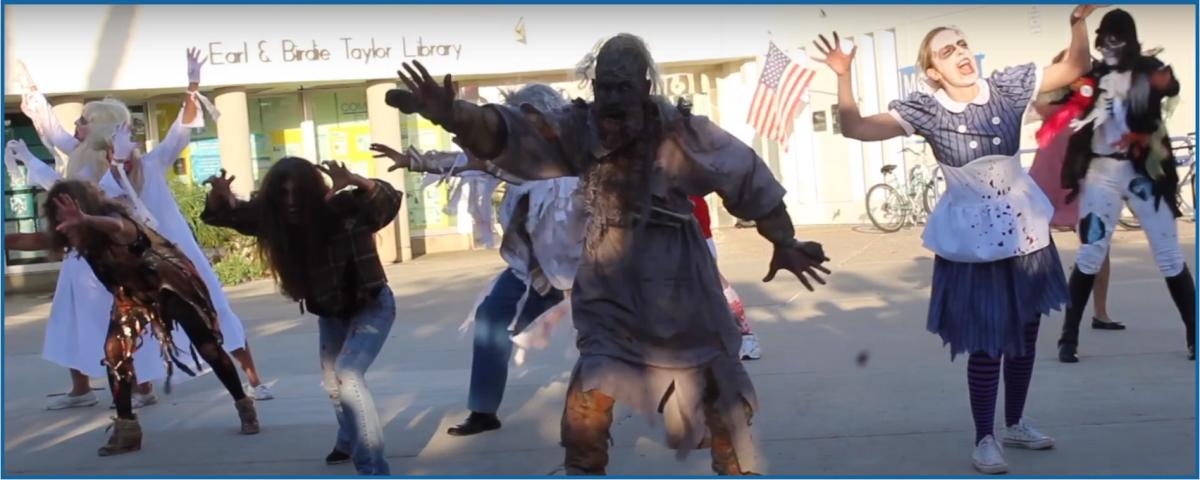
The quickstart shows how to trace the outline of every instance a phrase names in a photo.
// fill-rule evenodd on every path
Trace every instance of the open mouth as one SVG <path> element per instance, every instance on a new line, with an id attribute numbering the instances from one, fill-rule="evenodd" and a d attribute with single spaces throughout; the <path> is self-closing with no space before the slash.
<path id="1" fill-rule="evenodd" d="M 969 58 L 964 58 L 958 62 L 956 66 L 958 71 L 961 75 L 968 76 L 976 73 L 975 68 Z"/>

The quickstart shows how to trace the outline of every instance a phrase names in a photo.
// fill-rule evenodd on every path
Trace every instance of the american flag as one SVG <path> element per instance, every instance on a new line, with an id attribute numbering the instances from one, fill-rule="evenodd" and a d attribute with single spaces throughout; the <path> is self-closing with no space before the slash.
<path id="1" fill-rule="evenodd" d="M 786 148 L 788 139 L 793 131 L 793 120 L 798 111 L 802 110 L 805 104 L 802 99 L 816 72 L 800 66 L 792 60 L 771 41 L 766 58 L 764 69 L 750 107 L 747 122 L 761 134 L 767 138 L 778 142 Z"/>

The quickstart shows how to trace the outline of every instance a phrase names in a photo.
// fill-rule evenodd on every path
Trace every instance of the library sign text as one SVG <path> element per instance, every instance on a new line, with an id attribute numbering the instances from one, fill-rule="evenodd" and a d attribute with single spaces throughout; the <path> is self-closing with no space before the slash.
<path id="1" fill-rule="evenodd" d="M 209 65 L 242 65 L 252 63 L 308 63 L 342 61 L 352 61 L 366 64 L 382 61 L 405 61 L 410 59 L 451 58 L 458 60 L 461 56 L 462 44 L 447 44 L 429 43 L 419 36 L 414 39 L 402 37 L 398 47 L 380 42 L 374 37 L 364 39 L 351 37 L 342 37 L 332 44 L 321 44 L 315 40 L 294 40 L 290 39 L 231 42 L 208 42 Z"/>

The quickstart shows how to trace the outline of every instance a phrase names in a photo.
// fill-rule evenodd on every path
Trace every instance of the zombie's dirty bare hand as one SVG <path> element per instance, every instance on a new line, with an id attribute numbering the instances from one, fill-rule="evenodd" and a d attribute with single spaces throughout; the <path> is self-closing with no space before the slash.
<path id="1" fill-rule="evenodd" d="M 326 199 L 331 198 L 339 191 L 347 187 L 352 186 L 370 191 L 374 188 L 375 183 L 348 170 L 344 163 L 331 161 L 327 161 L 316 167 L 331 178 L 332 185 Z"/>
<path id="2" fill-rule="evenodd" d="M 373 158 L 387 158 L 394 162 L 392 166 L 388 167 L 387 171 L 390 172 L 400 169 L 407 169 L 411 168 L 412 163 L 412 158 L 408 155 L 400 152 L 386 145 L 375 143 L 371 143 L 369 148 L 372 152 L 376 152 Z"/>
<path id="3" fill-rule="evenodd" d="M 58 195 L 53 200 L 57 210 L 58 227 L 55 229 L 61 233 L 66 233 L 86 226 L 87 216 L 82 213 L 74 199 L 67 195 Z"/>
<path id="4" fill-rule="evenodd" d="M 441 84 L 434 79 L 420 62 L 414 61 L 411 65 L 407 63 L 403 64 L 403 69 L 396 72 L 409 91 L 397 90 L 393 91 L 395 107 L 408 114 L 417 113 L 425 117 L 435 124 L 441 126 L 446 127 L 453 115 L 453 106 L 457 89 L 450 74 L 445 75 Z"/>
<path id="5" fill-rule="evenodd" d="M 821 244 L 814 242 L 796 242 L 791 245 L 776 245 L 770 263 L 769 272 L 762 281 L 767 282 L 772 281 L 779 270 L 791 271 L 810 292 L 814 290 L 806 275 L 822 285 L 826 283 L 818 272 L 828 275 L 831 271 L 821 265 L 829 260 L 825 255 Z"/>
<path id="6" fill-rule="evenodd" d="M 236 198 L 231 189 L 231 184 L 236 178 L 236 176 L 227 176 L 226 170 L 221 169 L 218 176 L 211 176 L 202 183 L 212 186 L 208 198 L 209 205 L 218 205 L 223 204 L 232 209 L 236 204 Z"/>

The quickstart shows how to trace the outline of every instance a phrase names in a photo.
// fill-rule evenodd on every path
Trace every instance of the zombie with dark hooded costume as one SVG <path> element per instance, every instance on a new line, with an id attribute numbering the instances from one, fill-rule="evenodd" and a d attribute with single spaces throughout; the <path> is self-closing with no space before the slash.
<path id="1" fill-rule="evenodd" d="M 1142 54 L 1133 17 L 1118 8 L 1105 14 L 1096 33 L 1095 46 L 1103 55 L 1103 60 L 1095 63 L 1089 76 L 1098 89 L 1085 111 L 1072 125 L 1076 130 L 1070 141 L 1062 176 L 1063 187 L 1071 191 L 1068 202 L 1078 198 L 1080 205 L 1079 235 L 1082 243 L 1069 283 L 1071 301 L 1065 317 L 1062 335 L 1058 343 L 1060 362 L 1078 362 L 1077 350 L 1080 322 L 1097 275 L 1108 250 L 1124 202 L 1138 218 L 1145 232 L 1157 265 L 1167 280 L 1168 289 L 1185 325 L 1190 360 L 1195 358 L 1195 287 L 1178 240 L 1176 220 L 1180 215 L 1176 194 L 1178 179 L 1162 112 L 1163 100 L 1177 95 L 1180 88 L 1171 68 L 1155 57 Z"/>
<path id="2" fill-rule="evenodd" d="M 817 272 L 829 273 L 821 264 L 827 260 L 819 244 L 798 241 L 783 202 L 784 190 L 755 152 L 704 117 L 693 116 L 656 95 L 658 83 L 654 63 L 640 37 L 622 33 L 604 42 L 595 54 L 587 56 L 581 70 L 590 71 L 595 102 L 578 101 L 560 110 L 540 111 L 525 104 L 518 109 L 456 101 L 449 74 L 440 85 L 419 63 L 400 74 L 408 89 L 389 92 L 389 103 L 407 113 L 418 113 L 456 135 L 464 148 L 525 179 L 579 176 L 589 216 L 584 251 L 571 296 L 579 357 L 568 388 L 561 435 L 567 474 L 605 474 L 613 404 L 619 401 L 646 413 L 663 412 L 670 445 L 682 453 L 711 445 L 714 471 L 723 474 L 742 474 L 756 471 L 749 424 L 757 403 L 753 386 L 738 357 L 741 336 L 725 300 L 715 264 L 693 216 L 689 196 L 717 192 L 734 216 L 756 220 L 758 231 L 775 245 L 767 281 L 780 269 L 790 270 L 811 289 L 807 275 L 823 284 Z"/>

